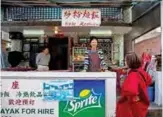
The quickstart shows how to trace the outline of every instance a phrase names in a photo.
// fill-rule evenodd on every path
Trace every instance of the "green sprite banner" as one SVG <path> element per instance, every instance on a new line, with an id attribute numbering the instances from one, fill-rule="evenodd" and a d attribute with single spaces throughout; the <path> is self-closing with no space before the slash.
<path id="1" fill-rule="evenodd" d="M 59 117 L 105 117 L 105 81 L 103 80 L 75 80 L 74 83 L 74 99 L 72 100 L 64 101 L 60 101 L 59 104 Z"/>

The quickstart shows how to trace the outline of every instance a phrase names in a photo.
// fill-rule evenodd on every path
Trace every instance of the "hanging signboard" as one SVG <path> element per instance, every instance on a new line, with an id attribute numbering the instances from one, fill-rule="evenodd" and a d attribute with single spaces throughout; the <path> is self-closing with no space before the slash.
<path id="1" fill-rule="evenodd" d="M 101 10 L 99 9 L 62 9 L 62 26 L 67 27 L 82 26 L 82 27 L 85 26 L 100 26 L 101 22 Z"/>

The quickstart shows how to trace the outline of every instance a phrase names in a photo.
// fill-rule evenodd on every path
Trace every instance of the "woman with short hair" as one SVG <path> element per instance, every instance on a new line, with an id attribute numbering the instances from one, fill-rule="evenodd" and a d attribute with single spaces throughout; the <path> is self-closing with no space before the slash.
<path id="1" fill-rule="evenodd" d="M 150 103 L 148 95 L 147 88 L 152 82 L 152 80 L 148 73 L 144 71 L 141 67 L 141 62 L 140 60 L 134 52 L 130 52 L 132 53 L 127 54 L 125 58 L 125 63 L 127 66 L 129 70 L 129 71 L 128 75 L 123 84 L 121 90 L 121 96 L 117 104 L 117 110 L 116 117 L 146 117 Z"/>

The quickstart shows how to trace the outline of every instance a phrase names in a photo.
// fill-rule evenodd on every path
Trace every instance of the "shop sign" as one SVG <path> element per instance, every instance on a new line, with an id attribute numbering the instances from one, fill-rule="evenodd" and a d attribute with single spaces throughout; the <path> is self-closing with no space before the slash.
<path id="1" fill-rule="evenodd" d="M 2 100 L 1 103 L 1 110 L 0 108 L 1 117 L 105 117 L 105 80 L 52 80 L 30 79 L 32 80 L 26 79 L 17 79 L 11 78 L 13 79 L 3 79 L 2 89 L 1 90 L 0 95 Z M 112 105 L 111 101 L 110 104 Z"/>
<path id="2" fill-rule="evenodd" d="M 96 117 L 105 117 L 105 81 L 103 80 L 75 80 L 74 83 L 74 96 L 75 96 L 73 100 L 64 101 L 60 101 L 59 106 L 59 113 L 60 117 Z"/>
<path id="3" fill-rule="evenodd" d="M 100 26 L 101 22 L 101 11 L 100 9 L 96 9 L 93 8 L 89 9 L 62 9 L 62 26 L 68 27 L 79 26 Z"/>
<path id="4" fill-rule="evenodd" d="M 73 92 L 73 81 L 71 80 L 53 80 L 55 81 L 47 80 L 37 80 L 15 79 L 11 78 L 13 79 L 3 79 L 3 83 L 2 85 L 0 94 L 1 98 L 1 110 L 0 108 L 1 117 L 58 117 L 59 115 L 59 100 L 66 100 L 70 99 L 74 95 Z"/>

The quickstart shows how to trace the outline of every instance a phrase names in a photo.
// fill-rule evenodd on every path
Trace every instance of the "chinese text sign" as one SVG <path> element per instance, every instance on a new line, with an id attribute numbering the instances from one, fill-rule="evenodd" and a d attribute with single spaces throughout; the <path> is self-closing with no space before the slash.
<path id="1" fill-rule="evenodd" d="M 62 12 L 62 26 L 68 27 L 77 26 L 100 26 L 101 22 L 101 13 L 100 9 L 63 9 Z"/>

